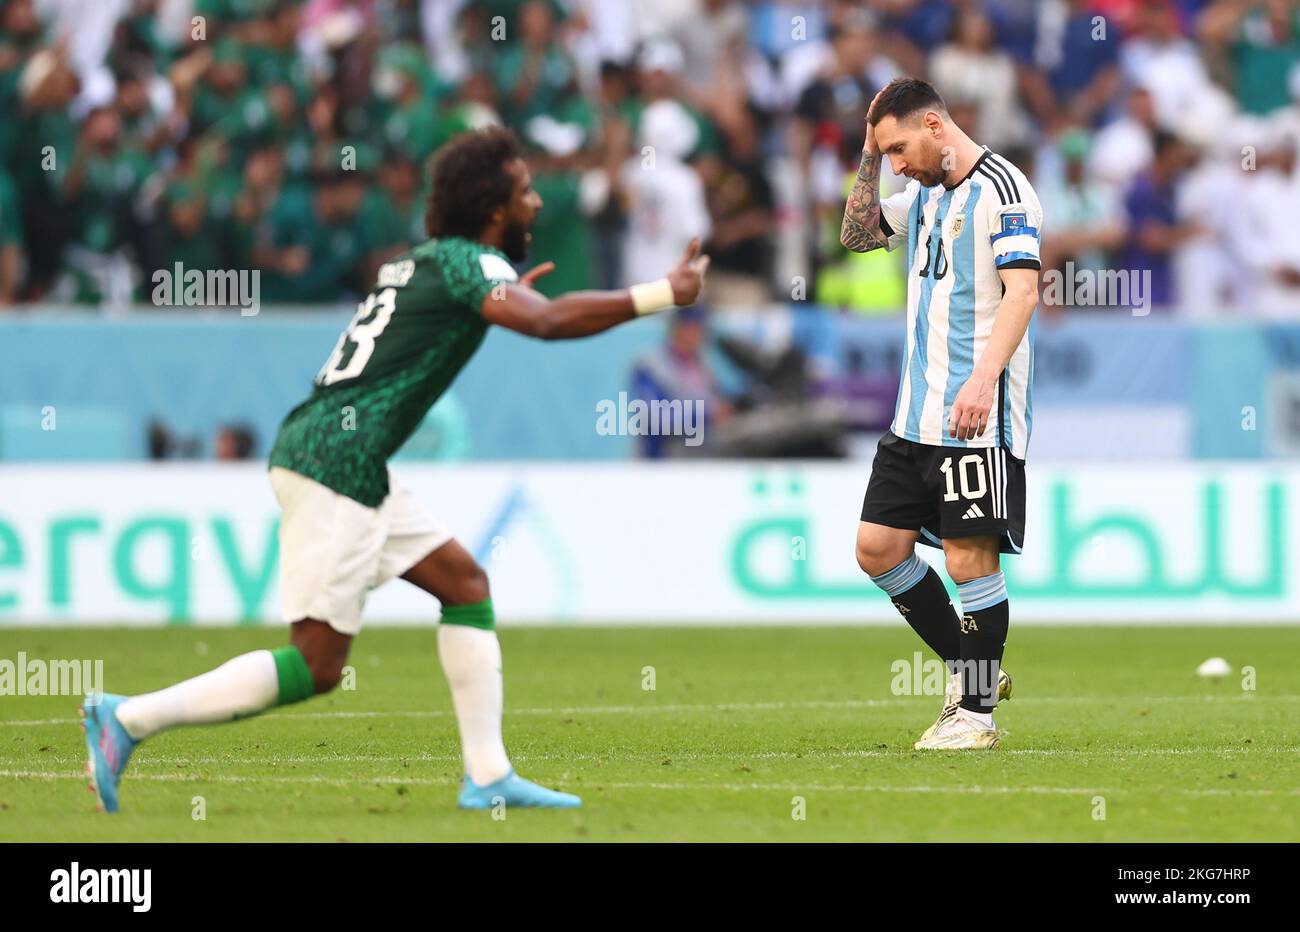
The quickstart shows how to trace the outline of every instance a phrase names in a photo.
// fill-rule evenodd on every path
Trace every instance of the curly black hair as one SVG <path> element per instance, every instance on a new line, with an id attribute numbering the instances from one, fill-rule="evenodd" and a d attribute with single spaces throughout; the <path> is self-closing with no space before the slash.
<path id="1" fill-rule="evenodd" d="M 431 237 L 450 236 L 477 238 L 489 222 L 493 211 L 507 203 L 513 192 L 514 180 L 504 167 L 511 161 L 523 157 L 523 149 L 514 132 L 502 125 L 460 133 L 439 149 L 430 162 L 432 182 L 425 218 L 426 233 Z"/>

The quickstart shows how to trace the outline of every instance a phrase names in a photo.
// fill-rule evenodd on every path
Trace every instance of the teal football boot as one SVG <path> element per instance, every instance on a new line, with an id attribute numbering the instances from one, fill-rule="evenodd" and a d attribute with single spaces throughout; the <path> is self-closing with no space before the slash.
<path id="1" fill-rule="evenodd" d="M 578 796 L 545 788 L 519 776 L 512 769 L 505 777 L 484 786 L 476 785 L 467 774 L 464 779 L 458 802 L 460 808 L 477 810 L 489 809 L 502 804 L 507 810 L 514 807 L 525 808 L 579 808 L 583 804 Z"/>
<path id="2" fill-rule="evenodd" d="M 138 742 L 132 739 L 116 718 L 114 709 L 127 697 L 103 693 L 98 703 L 88 702 L 79 708 L 88 751 L 86 771 L 90 781 L 90 788 L 97 796 L 100 809 L 108 813 L 118 812 L 118 784 L 131 754 Z"/>

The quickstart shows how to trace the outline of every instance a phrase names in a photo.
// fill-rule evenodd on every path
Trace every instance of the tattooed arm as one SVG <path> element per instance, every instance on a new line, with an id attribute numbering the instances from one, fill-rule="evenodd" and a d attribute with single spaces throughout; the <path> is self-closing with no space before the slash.
<path id="1" fill-rule="evenodd" d="M 880 155 L 864 149 L 857 176 L 847 199 L 839 240 L 846 248 L 855 252 L 866 252 L 885 246 L 887 237 L 880 227 L 881 212 L 880 197 Z"/>
<path id="2" fill-rule="evenodd" d="M 856 178 L 847 200 L 841 230 L 840 241 L 846 248 L 855 252 L 866 252 L 885 246 L 888 239 L 881 229 L 880 181 L 881 155 L 875 139 L 874 127 L 868 119 L 861 161 Z M 883 94 L 883 90 L 876 94 L 868 108 L 868 118 Z"/>

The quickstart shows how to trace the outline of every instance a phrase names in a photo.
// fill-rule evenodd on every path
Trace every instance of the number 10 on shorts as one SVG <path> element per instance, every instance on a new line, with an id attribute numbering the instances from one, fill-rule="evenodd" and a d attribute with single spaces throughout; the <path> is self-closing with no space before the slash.
<path id="1" fill-rule="evenodd" d="M 957 486 L 960 485 L 960 497 L 968 499 L 982 499 L 987 491 L 985 468 L 985 457 L 980 454 L 968 454 L 957 460 L 955 470 L 953 462 L 955 457 L 950 456 L 943 458 L 940 468 L 946 482 L 945 502 L 956 501 L 959 497 Z"/>

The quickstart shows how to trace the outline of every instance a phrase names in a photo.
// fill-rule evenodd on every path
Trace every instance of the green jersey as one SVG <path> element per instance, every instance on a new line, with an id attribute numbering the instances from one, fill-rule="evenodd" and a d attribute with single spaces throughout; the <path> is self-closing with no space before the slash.
<path id="1" fill-rule="evenodd" d="M 377 507 L 388 494 L 387 460 L 400 448 L 479 347 L 489 326 L 480 313 L 483 300 L 496 285 L 518 280 L 514 270 L 502 252 L 459 236 L 431 240 L 380 267 L 375 289 L 362 304 L 315 380 L 312 394 L 285 418 L 270 454 L 270 464 L 297 472 L 369 507 Z"/>

